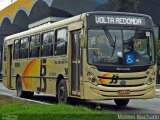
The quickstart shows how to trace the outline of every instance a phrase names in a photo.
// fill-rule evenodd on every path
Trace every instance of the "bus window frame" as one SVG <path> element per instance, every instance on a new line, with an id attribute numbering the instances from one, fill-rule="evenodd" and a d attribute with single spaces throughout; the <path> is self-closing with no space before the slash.
<path id="1" fill-rule="evenodd" d="M 53 53 L 55 57 L 60 57 L 58 56 L 67 57 L 68 51 L 68 44 L 69 40 L 68 35 L 69 37 L 69 31 L 67 26 L 65 27 L 64 27 L 56 29 L 54 33 L 55 33 L 54 36 L 55 34 L 54 39 L 55 39 L 54 46 L 54 53 Z M 57 32 L 60 30 L 64 30 L 62 29 L 66 30 L 66 36 L 67 34 L 66 38 L 66 42 L 58 41 L 57 43 Z M 61 55 L 57 54 L 57 44 L 61 44 L 59 43 L 65 43 L 65 48 L 66 46 L 65 51 L 66 49 L 65 54 Z"/>
<path id="2" fill-rule="evenodd" d="M 20 39 L 16 39 L 14 40 L 13 49 L 13 60 L 19 60 L 20 58 Z M 18 41 L 19 47 L 17 50 L 18 50 L 18 58 L 15 58 L 15 42 Z"/>
<path id="3" fill-rule="evenodd" d="M 143 27 L 138 27 L 124 26 L 122 27 L 115 25 L 116 26 L 110 25 L 106 27 L 109 29 L 111 28 L 113 30 L 119 29 L 120 30 L 125 30 L 123 29 L 128 30 L 141 30 L 148 31 L 153 33 L 155 32 L 151 29 Z M 86 29 L 87 37 L 87 52 L 86 50 L 87 54 L 87 64 L 92 65 L 94 64 L 89 64 L 88 57 L 88 31 L 92 29 L 101 29 L 102 28 L 101 24 L 100 26 L 95 26 L 89 27 Z M 151 65 L 150 63 L 149 66 L 152 66 L 156 64 L 156 60 L 155 53 L 156 52 L 155 47 L 155 43 L 154 45 L 155 40 L 155 36 L 156 35 L 152 34 L 153 41 L 154 53 L 154 61 Z M 105 65 L 108 66 L 112 66 L 110 65 Z M 123 47 L 123 51 L 124 53 L 124 49 Z M 137 64 L 136 68 L 138 66 Z M 122 38 L 123 40 L 123 35 Z M 140 64 L 139 66 L 141 67 Z M 133 66 L 128 66 L 131 67 Z M 133 67 L 135 67 L 134 65 Z"/>
<path id="4" fill-rule="evenodd" d="M 54 50 L 55 42 L 55 31 L 53 30 L 49 30 L 51 31 L 42 32 L 40 38 L 41 36 L 41 45 L 40 56 L 43 58 L 49 57 L 53 57 L 54 56 L 54 52 L 55 48 Z M 52 41 L 52 43 L 47 44 L 43 44 L 43 38 L 44 34 L 51 33 L 53 32 Z M 44 56 L 42 55 L 43 51 L 43 46 L 49 46 L 47 45 L 51 45 L 51 51 L 49 52 L 52 52 L 50 56 L 46 55 L 48 56 Z"/>
<path id="5" fill-rule="evenodd" d="M 29 57 L 27 57 L 32 59 L 33 58 L 37 58 L 41 57 L 41 34 L 39 33 L 31 35 L 29 37 Z M 34 36 L 35 36 L 38 35 L 39 37 L 39 44 L 40 45 L 36 46 L 31 47 L 31 43 L 33 35 Z M 34 47 L 38 47 L 38 56 L 37 57 L 33 56 L 32 58 L 31 53 L 31 48 L 36 48 Z"/>
<path id="6" fill-rule="evenodd" d="M 19 59 L 28 59 L 29 58 L 29 49 L 30 39 L 29 38 L 31 37 L 27 36 L 19 39 L 20 44 L 20 48 L 19 51 L 20 49 Z M 27 38 L 28 38 L 28 48 L 21 48 L 21 41 L 26 38 Z M 27 49 L 28 51 L 28 56 L 27 54 L 28 57 L 22 58 L 20 54 L 21 54 L 21 50 L 24 49 L 22 50 Z"/>

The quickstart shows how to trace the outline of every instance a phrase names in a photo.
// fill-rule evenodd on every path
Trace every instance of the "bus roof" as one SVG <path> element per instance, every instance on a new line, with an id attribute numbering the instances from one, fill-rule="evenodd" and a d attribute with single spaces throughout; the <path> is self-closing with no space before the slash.
<path id="1" fill-rule="evenodd" d="M 146 17 L 151 18 L 149 15 L 137 13 L 123 12 L 117 12 L 113 11 L 115 12 L 111 11 L 95 11 L 91 12 L 87 12 L 87 14 L 102 14 L 115 15 L 124 15 L 133 16 Z"/>
<path id="2" fill-rule="evenodd" d="M 54 29 L 52 28 L 57 28 L 62 27 L 60 28 L 64 27 L 69 24 L 83 20 L 80 18 L 86 14 L 83 14 L 69 18 L 56 22 L 40 26 L 34 28 L 18 33 L 5 37 L 4 41 L 6 42 L 8 41 L 12 41 L 13 44 L 13 41 L 11 40 L 15 39 L 13 40 L 30 35 L 37 34 L 35 33 L 40 33 L 41 31 L 45 32 L 43 31 L 48 31 Z"/>
<path id="3" fill-rule="evenodd" d="M 15 34 L 8 36 L 3 40 L 6 42 L 8 43 L 6 44 L 13 44 L 14 40 L 17 39 L 22 38 L 20 37 L 25 37 L 29 35 L 32 35 L 40 32 L 43 31 L 43 32 L 48 31 L 54 28 L 64 27 L 69 24 L 83 20 L 83 19 L 86 15 L 90 15 L 94 14 L 98 15 L 99 14 L 114 15 L 119 15 L 134 16 L 146 17 L 150 19 L 152 18 L 148 15 L 136 13 L 121 12 L 105 11 L 94 11 L 92 12 L 87 12 L 73 17 L 65 19 L 64 20 L 58 21 L 54 23 L 48 24 L 34 28 L 30 29 L 26 31 L 25 31 Z"/>

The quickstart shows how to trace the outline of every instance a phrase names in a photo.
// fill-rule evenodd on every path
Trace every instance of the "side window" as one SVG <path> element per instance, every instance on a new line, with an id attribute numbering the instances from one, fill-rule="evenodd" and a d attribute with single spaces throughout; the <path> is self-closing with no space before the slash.
<path id="1" fill-rule="evenodd" d="M 53 40 L 54 32 L 52 31 L 53 32 L 48 32 L 43 34 L 42 37 L 42 56 L 52 56 L 53 54 Z"/>
<path id="2" fill-rule="evenodd" d="M 19 59 L 20 46 L 19 41 L 20 40 L 15 40 L 14 45 L 14 52 L 13 59 Z"/>
<path id="3" fill-rule="evenodd" d="M 39 57 L 40 51 L 40 36 L 38 35 L 33 35 L 32 37 L 31 35 L 30 46 L 30 55 L 28 55 L 32 58 L 33 57 Z"/>
<path id="4" fill-rule="evenodd" d="M 68 35 L 68 30 L 65 28 L 61 29 L 60 29 L 56 31 L 56 36 L 55 51 L 55 55 L 66 55 L 67 53 L 67 49 Z"/>
<path id="5" fill-rule="evenodd" d="M 29 43 L 29 39 L 27 38 L 22 38 L 20 41 L 20 58 L 28 58 L 28 53 Z"/>

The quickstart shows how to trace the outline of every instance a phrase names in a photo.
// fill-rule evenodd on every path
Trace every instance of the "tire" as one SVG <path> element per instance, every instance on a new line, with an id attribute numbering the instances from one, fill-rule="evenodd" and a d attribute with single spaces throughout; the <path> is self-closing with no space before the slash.
<path id="1" fill-rule="evenodd" d="M 17 96 L 23 98 L 32 98 L 34 94 L 34 92 L 24 91 L 23 90 L 21 78 L 20 77 L 17 79 L 16 86 Z"/>
<path id="2" fill-rule="evenodd" d="M 129 99 L 114 99 L 114 103 L 115 102 L 117 106 L 127 106 L 128 102 L 129 104 Z"/>
<path id="3" fill-rule="evenodd" d="M 23 97 L 24 95 L 24 93 L 22 89 L 22 83 L 20 77 L 17 79 L 16 86 L 17 96 L 19 97 Z"/>
<path id="4" fill-rule="evenodd" d="M 57 93 L 57 99 L 58 103 L 67 103 L 67 88 L 65 80 L 60 80 L 58 84 Z"/>

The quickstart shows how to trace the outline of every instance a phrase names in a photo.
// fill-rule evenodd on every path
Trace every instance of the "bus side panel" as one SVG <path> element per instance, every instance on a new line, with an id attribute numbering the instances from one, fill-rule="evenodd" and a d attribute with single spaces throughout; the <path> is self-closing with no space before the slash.
<path id="1" fill-rule="evenodd" d="M 12 52 L 12 45 L 7 45 L 7 44 L 5 41 L 3 48 L 3 60 L 2 58 L 3 63 L 2 68 L 3 72 L 2 77 L 3 75 L 3 85 L 8 88 L 11 89 L 12 85 L 11 87 L 11 77 L 10 79 L 11 75 L 10 77 L 11 71 L 10 72 L 11 69 L 10 68 L 12 56 L 11 50 Z"/>
<path id="2" fill-rule="evenodd" d="M 5 86 L 6 87 L 10 89 L 12 89 L 11 73 L 11 69 L 12 59 L 12 45 L 8 45 L 6 48 L 5 54 L 6 56 L 6 60 L 3 65 L 4 65 L 3 68 L 3 70 L 4 82 L 3 82 Z"/>
<path id="3" fill-rule="evenodd" d="M 51 78 L 46 78 L 46 91 L 44 91 L 48 94 L 51 94 L 56 95 L 56 84 L 57 80 L 58 79 L 54 78 L 49 77 Z M 42 89 L 45 88 L 43 84 Z"/>
<path id="4" fill-rule="evenodd" d="M 32 61 L 31 59 L 25 68 L 24 72 L 23 72 L 22 76 L 25 76 L 29 78 L 25 79 L 27 78 L 22 79 L 25 87 L 26 89 L 27 90 L 32 91 L 36 91 L 40 85 L 40 70 L 41 60 L 39 59 L 32 59 Z"/>
<path id="5" fill-rule="evenodd" d="M 57 73 L 56 74 L 54 70 L 55 68 L 54 59 L 52 58 L 45 58 L 46 60 L 46 64 L 42 64 L 42 68 L 43 67 L 47 68 L 44 70 L 46 71 L 42 70 L 42 74 L 45 74 L 45 78 L 42 79 L 42 92 L 44 88 L 45 89 L 44 93 L 45 92 L 49 94 L 54 94 L 55 96 L 56 92 L 56 88 L 57 76 L 56 77 Z M 46 84 L 45 82 L 46 80 Z"/>
<path id="6" fill-rule="evenodd" d="M 69 80 L 68 79 L 67 70 L 68 68 L 67 63 L 68 63 L 65 57 L 64 58 L 58 57 L 60 58 L 48 58 L 46 64 L 46 77 L 47 79 L 46 92 L 50 94 L 56 94 L 56 85 L 58 76 L 62 75 L 64 78 L 65 79 Z M 42 82 L 42 86 L 44 87 L 44 82 Z"/>
<path id="7" fill-rule="evenodd" d="M 40 77 L 40 59 L 31 59 L 29 60 L 23 60 L 13 61 L 12 70 L 12 78 L 14 82 L 14 78 L 15 79 L 17 75 L 20 75 L 23 85 L 23 90 L 28 91 L 32 91 L 36 90 L 34 88 L 39 86 L 36 85 L 39 85 L 40 80 L 39 75 Z M 36 81 L 38 82 L 33 82 Z"/>
<path id="8" fill-rule="evenodd" d="M 13 77 L 12 75 L 11 80 L 11 85 L 13 90 L 17 89 L 16 88 L 16 77 Z"/>
<path id="9" fill-rule="evenodd" d="M 3 71 L 3 76 L 2 74 L 3 78 L 2 77 L 3 81 L 2 81 L 4 86 L 7 87 L 7 81 L 6 68 L 6 62 L 3 62 L 3 67 L 2 65 L 3 69 L 2 67 Z M 3 57 L 3 59 L 4 59 L 4 58 Z"/>

